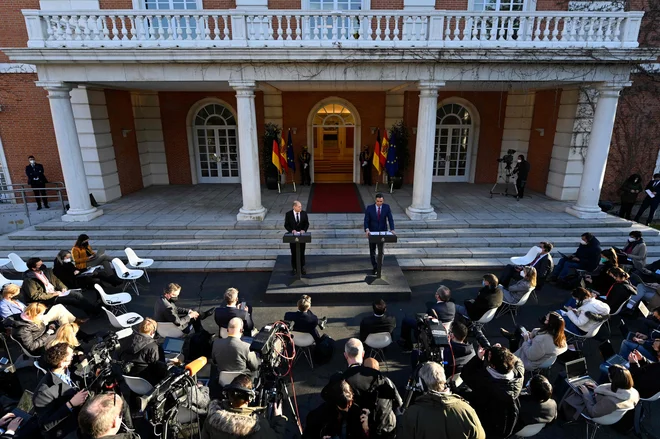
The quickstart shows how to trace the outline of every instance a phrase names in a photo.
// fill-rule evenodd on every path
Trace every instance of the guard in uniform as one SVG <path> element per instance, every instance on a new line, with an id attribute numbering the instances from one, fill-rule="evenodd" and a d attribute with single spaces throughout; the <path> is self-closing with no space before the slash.
<path id="1" fill-rule="evenodd" d="M 302 178 L 302 185 L 311 185 L 310 165 L 311 163 L 311 155 L 308 151 L 307 146 L 303 146 L 303 150 L 299 156 L 300 164 L 301 162 Z"/>
<path id="2" fill-rule="evenodd" d="M 371 161 L 371 155 L 369 151 L 369 146 L 365 145 L 363 150 L 360 154 L 359 158 L 362 171 L 363 179 L 363 185 L 367 185 L 370 186 L 372 181 L 371 176 L 371 170 L 372 166 Z"/>

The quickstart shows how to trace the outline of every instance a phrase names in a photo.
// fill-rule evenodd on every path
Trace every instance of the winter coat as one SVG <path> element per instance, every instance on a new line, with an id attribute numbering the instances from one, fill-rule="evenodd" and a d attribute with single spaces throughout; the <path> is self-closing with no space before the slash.
<path id="1" fill-rule="evenodd" d="M 598 265 L 600 261 L 601 248 L 600 241 L 596 237 L 592 237 L 592 239 L 585 244 L 581 244 L 576 251 L 575 255 L 579 260 L 579 268 L 588 271 L 593 271 Z"/>
<path id="2" fill-rule="evenodd" d="M 635 388 L 627 389 L 619 389 L 615 392 L 612 391 L 610 383 L 597 386 L 593 392 L 587 390 L 583 392 L 578 393 L 571 390 L 563 400 L 561 404 L 562 410 L 569 419 L 577 419 L 582 412 L 593 418 L 605 416 L 610 414 L 619 409 L 633 409 L 639 400 L 639 393 Z"/>
<path id="3" fill-rule="evenodd" d="M 565 312 L 565 317 L 571 320 L 578 328 L 586 333 L 590 332 L 593 329 L 601 323 L 601 322 L 590 319 L 586 312 L 601 315 L 608 315 L 610 312 L 610 307 L 604 302 L 593 298 L 584 301 L 578 309 L 580 311 L 579 315 L 572 311 Z"/>
<path id="4" fill-rule="evenodd" d="M 461 375 L 463 382 L 473 391 L 464 395 L 470 404 L 474 408 L 489 439 L 506 438 L 510 436 L 517 422 L 518 412 L 517 399 L 523 387 L 525 369 L 522 362 L 518 359 L 509 377 L 505 376 L 498 378 L 494 377 L 488 370 L 486 362 L 475 355 L 463 368 Z"/>
<path id="5" fill-rule="evenodd" d="M 129 362 L 133 363 L 130 373 L 131 376 L 143 376 L 143 374 L 150 366 L 159 360 L 159 351 L 157 342 L 149 336 L 141 333 L 134 333 L 129 345 L 119 353 L 119 359 L 124 362 Z"/>
<path id="6" fill-rule="evenodd" d="M 65 404 L 80 390 L 70 386 L 52 372 L 48 372 L 38 384 L 33 396 L 33 401 L 36 415 L 38 419 L 42 435 L 46 439 L 52 439 L 75 438 L 78 424 L 77 419 L 80 407 L 75 407 L 71 411 Z M 71 379 L 75 379 L 74 374 L 71 374 Z"/>
<path id="7" fill-rule="evenodd" d="M 532 331 L 533 337 L 522 343 L 520 347 L 514 354 L 521 359 L 526 370 L 532 371 L 538 369 L 551 358 L 561 355 L 567 350 L 567 346 L 557 347 L 554 342 L 552 335 L 546 332 L 539 332 L 538 328 Z"/>
<path id="8" fill-rule="evenodd" d="M 71 250 L 72 257 L 76 267 L 79 270 L 83 270 L 87 268 L 87 263 L 91 254 L 95 254 L 91 246 L 83 247 L 78 247 L 74 246 Z"/>
<path id="9" fill-rule="evenodd" d="M 516 303 L 520 301 L 523 297 L 533 289 L 529 281 L 523 278 L 516 282 L 509 285 L 509 286 L 506 290 L 502 287 L 504 298 L 509 300 L 511 304 L 512 303 Z"/>
<path id="10" fill-rule="evenodd" d="M 153 319 L 159 322 L 168 322 L 172 323 L 180 329 L 183 330 L 189 325 L 191 318 L 189 314 L 190 309 L 177 306 L 174 302 L 169 300 L 163 296 L 161 296 L 155 300 Z"/>
<path id="11" fill-rule="evenodd" d="M 34 302 L 46 302 L 57 297 L 55 294 L 49 293 L 46 292 L 46 287 L 42 281 L 38 279 L 35 273 L 31 269 L 24 274 L 24 281 L 21 290 L 24 299 L 27 304 Z M 68 289 L 54 274 L 52 270 L 42 266 L 42 272 L 53 286 L 56 291 L 64 291 Z"/>
<path id="12" fill-rule="evenodd" d="M 17 340 L 20 344 L 32 354 L 35 355 L 39 355 L 50 340 L 54 339 L 54 335 L 47 334 L 47 327 L 42 323 L 33 323 L 35 322 L 25 320 L 21 317 L 16 317 L 12 322 L 12 337 Z"/>
<path id="13" fill-rule="evenodd" d="M 503 299 L 503 292 L 499 287 L 493 288 L 489 286 L 485 286 L 480 289 L 476 299 L 466 301 L 465 306 L 470 320 L 475 321 L 479 320 L 486 312 L 494 308 L 497 308 L 502 305 Z"/>
<path id="14" fill-rule="evenodd" d="M 334 438 L 340 436 L 344 422 L 346 426 L 346 439 L 368 439 L 371 435 L 364 432 L 360 421 L 361 409 L 354 403 L 347 412 L 341 411 L 333 404 L 328 402 L 324 402 L 318 407 L 309 412 L 307 416 L 303 433 L 302 439 L 323 439 L 326 435 Z"/>
<path id="15" fill-rule="evenodd" d="M 633 378 L 634 386 L 638 391 L 641 398 L 649 398 L 660 392 L 660 362 L 650 362 L 644 357 L 637 363 L 631 363 L 629 369 Z"/>
<path id="16" fill-rule="evenodd" d="M 647 247 L 642 237 L 640 239 L 633 242 L 630 242 L 624 247 L 623 252 L 627 254 L 628 257 L 632 262 L 635 269 L 640 271 L 646 266 L 647 262 Z"/>
<path id="17" fill-rule="evenodd" d="M 399 423 L 397 437 L 409 439 L 434 439 L 443 438 L 452 439 L 456 438 L 475 439 L 483 439 L 487 437 L 474 409 L 461 397 L 448 393 L 438 393 L 434 392 L 425 394 L 417 398 L 412 406 L 407 409 Z"/>
<path id="18" fill-rule="evenodd" d="M 466 364 L 474 357 L 475 353 L 474 346 L 470 343 L 461 343 L 451 339 L 450 344 L 451 345 L 444 348 L 444 358 L 447 364 L 445 366 L 445 373 L 447 377 L 451 377 L 452 375 L 461 373 L 464 366 Z"/>
<path id="19" fill-rule="evenodd" d="M 624 303 L 632 296 L 636 294 L 636 289 L 627 280 L 622 282 L 615 282 L 606 294 L 606 302 L 610 308 L 610 312 L 613 313 L 617 312 L 623 303 Z"/>
<path id="20" fill-rule="evenodd" d="M 638 195 L 644 190 L 640 179 L 637 183 L 633 183 L 627 180 L 621 185 L 619 190 L 621 197 L 621 203 L 634 203 L 637 201 Z M 637 191 L 633 192 L 630 191 Z"/>
<path id="21" fill-rule="evenodd" d="M 204 424 L 201 437 L 203 439 L 236 439 L 240 438 L 259 439 L 279 439 L 284 437 L 286 426 L 287 418 L 283 416 L 274 416 L 270 424 L 263 414 L 261 415 L 257 414 L 253 408 L 248 407 L 235 409 L 229 407 L 224 403 L 213 399 L 209 408 L 209 413 Z"/>
<path id="22" fill-rule="evenodd" d="M 615 267 L 614 264 L 609 261 L 603 264 L 599 264 L 595 270 L 590 275 L 592 280 L 590 286 L 590 288 L 598 292 L 603 295 L 607 293 L 612 285 L 615 281 L 613 277 L 608 274 L 609 269 Z"/>

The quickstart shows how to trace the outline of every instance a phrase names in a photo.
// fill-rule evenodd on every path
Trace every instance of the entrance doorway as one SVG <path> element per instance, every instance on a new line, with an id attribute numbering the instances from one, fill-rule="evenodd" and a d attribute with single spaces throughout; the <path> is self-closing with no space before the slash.
<path id="1" fill-rule="evenodd" d="M 237 129 L 236 120 L 233 113 L 226 107 L 218 103 L 211 103 L 201 108 L 195 116 L 193 123 L 193 135 L 198 177 L 198 183 L 240 183 Z"/>
<path id="2" fill-rule="evenodd" d="M 354 173 L 356 134 L 356 117 L 343 103 L 337 102 L 323 103 L 316 111 L 312 120 L 312 128 L 313 182 L 349 183 L 354 181 Z"/>

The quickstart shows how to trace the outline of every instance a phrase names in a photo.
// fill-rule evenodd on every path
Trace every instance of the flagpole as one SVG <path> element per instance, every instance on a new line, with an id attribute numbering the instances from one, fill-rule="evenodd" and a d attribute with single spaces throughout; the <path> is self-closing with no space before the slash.
<path id="1" fill-rule="evenodd" d="M 281 180 L 281 175 L 282 174 L 278 173 L 278 183 L 277 181 L 278 187 L 278 194 L 282 193 L 281 192 L 281 184 L 280 186 Z"/>

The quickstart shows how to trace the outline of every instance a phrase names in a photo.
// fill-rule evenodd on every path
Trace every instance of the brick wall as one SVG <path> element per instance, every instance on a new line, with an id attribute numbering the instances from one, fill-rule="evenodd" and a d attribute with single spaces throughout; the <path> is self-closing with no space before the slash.
<path id="1" fill-rule="evenodd" d="M 133 9 L 132 0 L 99 0 L 99 2 L 101 9 Z"/>
<path id="2" fill-rule="evenodd" d="M 505 116 L 507 97 L 507 92 L 465 92 L 439 91 L 438 102 L 451 97 L 460 97 L 469 101 L 474 105 L 479 113 L 481 124 L 479 134 L 479 144 L 474 183 L 494 183 L 497 178 L 498 169 L 496 160 L 499 156 Z M 419 100 L 419 91 L 410 91 L 405 93 L 405 121 L 410 128 L 417 127 L 417 123 Z M 410 162 L 408 170 L 405 174 L 405 183 L 412 184 L 415 155 L 416 136 L 411 131 L 410 142 Z"/>
<path id="3" fill-rule="evenodd" d="M 143 189 L 142 175 L 133 114 L 130 91 L 105 89 L 105 96 L 115 154 L 115 158 L 122 196 Z M 124 137 L 123 130 L 130 130 Z"/>
<path id="4" fill-rule="evenodd" d="M 296 159 L 302 150 L 302 146 L 306 145 L 311 149 L 312 145 L 308 145 L 307 120 L 310 112 L 314 110 L 320 101 L 329 97 L 334 96 L 344 99 L 352 104 L 358 112 L 361 122 L 361 145 L 355 145 L 360 151 L 363 145 L 369 145 L 372 150 L 377 135 L 371 133 L 370 127 L 380 127 L 383 134 L 385 120 L 386 92 L 306 92 L 302 93 L 296 92 L 282 92 L 283 112 L 283 129 L 297 127 L 297 132 L 292 137 Z M 301 180 L 301 171 L 298 161 L 297 164 L 296 182 Z"/>
<path id="5" fill-rule="evenodd" d="M 195 92 L 159 92 L 159 98 L 167 164 L 170 184 L 192 184 L 192 180 L 189 156 L 189 144 L 186 125 L 188 112 L 193 105 L 202 99 L 214 97 L 220 99 L 236 109 L 236 98 L 234 92 L 217 92 L 213 93 Z M 263 107 L 263 96 L 262 92 L 257 92 L 255 98 L 258 140 L 261 149 L 261 137 L 263 133 L 264 122 Z"/>
<path id="6" fill-rule="evenodd" d="M 25 170 L 28 155 L 34 155 L 39 163 L 43 164 L 47 178 L 51 181 L 63 181 L 57 146 L 53 129 L 51 113 L 46 90 L 35 86 L 36 75 L 30 74 L 1 74 L 0 79 L 0 101 L 3 106 L 3 110 L 0 114 L 0 133 L 10 175 L 13 183 L 26 183 Z"/>
<path id="7" fill-rule="evenodd" d="M 27 31 L 21 9 L 39 9 L 39 0 L 2 0 L 0 3 L 0 34 L 0 47 L 24 47 L 27 43 Z M 4 53 L 0 52 L 0 63 L 8 62 L 8 59 Z"/>

